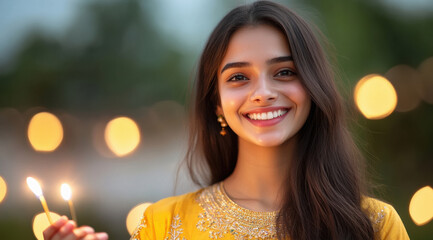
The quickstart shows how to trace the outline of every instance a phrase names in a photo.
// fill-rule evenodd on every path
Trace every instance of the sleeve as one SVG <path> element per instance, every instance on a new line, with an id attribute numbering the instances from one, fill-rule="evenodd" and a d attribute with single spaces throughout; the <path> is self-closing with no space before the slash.
<path id="1" fill-rule="evenodd" d="M 153 212 L 151 206 L 149 206 L 144 212 L 139 224 L 132 235 L 131 236 L 130 240 L 147 240 L 160 239 L 162 238 L 157 238 L 155 229 L 156 228 L 154 227 L 159 225 L 154 223 L 153 215 Z"/>
<path id="2" fill-rule="evenodd" d="M 150 205 L 144 212 L 139 224 L 136 228 L 130 239 L 131 240 L 148 240 L 165 239 L 170 236 L 170 239 L 182 239 L 177 237 L 183 236 L 183 226 L 180 219 L 189 214 L 189 209 L 185 204 L 186 201 L 188 203 L 195 200 L 193 197 L 195 193 L 192 193 L 184 195 L 166 198 Z M 188 213 L 185 213 L 186 210 Z"/>
<path id="3" fill-rule="evenodd" d="M 408 235 L 404 225 L 397 212 L 391 205 L 387 204 L 385 209 L 386 215 L 381 229 L 379 235 L 380 235 L 380 239 L 385 240 L 408 240 L 410 239 Z"/>

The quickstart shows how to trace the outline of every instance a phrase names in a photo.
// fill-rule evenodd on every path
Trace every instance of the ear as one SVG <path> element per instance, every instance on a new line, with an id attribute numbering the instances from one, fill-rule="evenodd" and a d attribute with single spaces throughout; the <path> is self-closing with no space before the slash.
<path id="1" fill-rule="evenodd" d="M 223 113 L 222 107 L 221 109 L 221 106 L 218 105 L 216 109 L 216 114 L 217 116 L 221 115 L 225 115 Z"/>

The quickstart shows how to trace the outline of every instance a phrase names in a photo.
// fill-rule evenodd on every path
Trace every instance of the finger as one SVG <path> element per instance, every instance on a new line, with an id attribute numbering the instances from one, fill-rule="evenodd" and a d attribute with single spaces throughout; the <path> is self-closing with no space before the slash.
<path id="1" fill-rule="evenodd" d="M 72 233 L 72 232 L 75 227 L 73 221 L 67 221 L 60 229 L 56 235 L 55 233 L 53 240 L 59 239 L 63 239 L 64 238 L 68 235 Z"/>
<path id="2" fill-rule="evenodd" d="M 98 240 L 108 240 L 108 234 L 106 233 L 96 233 L 96 235 L 98 238 Z"/>
<path id="3" fill-rule="evenodd" d="M 89 226 L 81 226 L 80 229 L 81 229 L 87 233 L 88 234 L 93 234 L 95 232 L 93 228 Z"/>
<path id="4" fill-rule="evenodd" d="M 107 233 L 103 232 L 99 232 L 94 235 L 96 235 L 98 240 L 108 240 L 108 238 L 109 238 Z"/>
<path id="5" fill-rule="evenodd" d="M 71 220 L 69 221 L 72 225 L 73 223 L 74 228 L 77 228 L 77 225 L 75 221 Z"/>
<path id="6" fill-rule="evenodd" d="M 61 238 L 61 240 L 75 240 L 82 239 L 82 237 L 77 237 L 75 233 L 75 231 L 71 232 L 73 233 L 68 234 L 68 235 Z"/>
<path id="7" fill-rule="evenodd" d="M 65 216 L 63 216 L 55 222 L 43 231 L 44 240 L 45 239 L 51 239 L 59 230 L 63 225 L 67 223 L 67 217 Z"/>
<path id="8" fill-rule="evenodd" d="M 85 230 L 81 228 L 73 228 L 71 233 L 67 234 L 67 235 L 62 237 L 61 239 L 64 240 L 75 240 L 84 238 L 88 233 Z M 71 225 L 73 224 L 71 223 L 70 223 Z"/>
<path id="9" fill-rule="evenodd" d="M 77 228 L 73 230 L 73 235 L 76 237 L 74 238 L 80 239 L 86 236 L 88 233 L 81 228 Z"/>
<path id="10" fill-rule="evenodd" d="M 99 233 L 90 234 L 83 238 L 83 240 L 108 240 L 108 234 L 104 232 L 97 232 Z"/>

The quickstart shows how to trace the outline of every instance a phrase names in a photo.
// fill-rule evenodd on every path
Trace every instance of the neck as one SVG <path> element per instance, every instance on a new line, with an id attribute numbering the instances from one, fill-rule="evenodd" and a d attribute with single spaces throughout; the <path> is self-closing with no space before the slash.
<path id="1" fill-rule="evenodd" d="M 271 211 L 278 210 L 281 205 L 282 196 L 281 191 L 288 169 L 290 162 L 293 157 L 294 143 L 293 139 L 279 146 L 273 147 L 264 147 L 255 145 L 252 143 L 239 139 L 239 150 L 237 162 L 234 172 L 224 182 L 224 187 L 228 195 L 237 203 L 253 210 L 264 211 Z"/>

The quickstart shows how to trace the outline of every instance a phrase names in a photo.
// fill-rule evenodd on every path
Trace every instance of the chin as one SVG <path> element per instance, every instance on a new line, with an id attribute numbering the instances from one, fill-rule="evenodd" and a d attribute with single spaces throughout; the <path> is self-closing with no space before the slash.
<path id="1" fill-rule="evenodd" d="M 277 147 L 282 145 L 287 142 L 288 142 L 288 140 L 287 138 L 279 137 L 262 137 L 264 138 L 259 138 L 254 141 L 255 144 L 262 147 Z"/>

